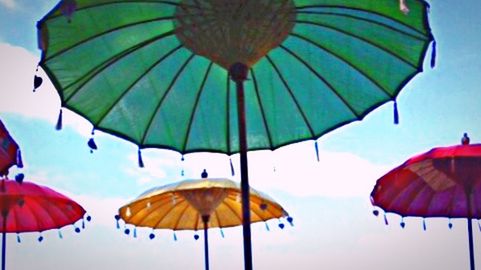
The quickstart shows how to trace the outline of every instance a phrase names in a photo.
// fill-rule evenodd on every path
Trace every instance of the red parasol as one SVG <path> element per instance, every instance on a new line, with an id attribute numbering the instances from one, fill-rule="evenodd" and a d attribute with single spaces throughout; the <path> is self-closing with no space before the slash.
<path id="1" fill-rule="evenodd" d="M 18 145 L 11 136 L 4 125 L 0 119 L 0 176 L 7 175 L 9 168 L 16 164 L 19 168 L 23 167 L 21 160 L 21 157 Z"/>
<path id="2" fill-rule="evenodd" d="M 472 229 L 472 219 L 481 219 L 481 144 L 469 145 L 469 138 L 465 133 L 461 145 L 434 148 L 427 152 L 411 158 L 379 179 L 371 194 L 372 203 L 388 212 L 396 213 L 402 216 L 467 218 L 468 226 L 470 257 L 471 269 L 474 270 L 474 261 Z"/>
<path id="3" fill-rule="evenodd" d="M 51 229 L 57 229 L 72 224 L 84 217 L 85 211 L 79 204 L 65 196 L 47 187 L 34 184 L 30 182 L 23 182 L 23 174 L 15 180 L 6 179 L 0 180 L 0 209 L 1 213 L 0 218 L 0 230 L 3 234 L 2 257 L 2 270 L 5 269 L 6 234 L 11 233 L 32 232 L 36 231 L 40 232 Z M 80 233 L 80 228 L 76 228 L 75 231 Z M 42 241 L 43 237 L 41 235 L 38 241 Z M 90 221 L 90 216 L 86 218 Z"/>

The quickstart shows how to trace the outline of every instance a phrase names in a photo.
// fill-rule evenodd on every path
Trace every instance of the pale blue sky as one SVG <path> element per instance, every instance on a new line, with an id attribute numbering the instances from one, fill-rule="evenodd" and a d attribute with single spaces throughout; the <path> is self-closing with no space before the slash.
<path id="1" fill-rule="evenodd" d="M 295 227 L 288 227 L 282 231 L 277 228 L 277 221 L 270 221 L 271 232 L 266 231 L 263 224 L 253 225 L 254 266 L 258 269 L 394 269 L 463 269 L 468 267 L 466 224 L 464 220 L 455 220 L 453 229 L 449 230 L 445 219 L 427 220 L 428 230 L 423 232 L 420 218 L 407 218 L 404 231 L 399 225 L 399 216 L 387 215 L 392 224 L 385 226 L 381 218 L 375 218 L 371 213 L 369 194 L 377 178 L 409 157 L 437 146 L 458 144 L 463 132 L 468 132 L 473 142 L 481 142 L 481 64 L 481 15 L 481 2 L 473 0 L 431 1 L 430 23 L 437 42 L 437 66 L 433 69 L 429 68 L 430 52 L 425 62 L 425 71 L 414 78 L 399 95 L 398 102 L 400 125 L 394 125 L 392 104 L 388 103 L 375 110 L 362 121 L 350 124 L 332 132 L 318 140 L 321 151 L 321 162 L 317 164 L 312 141 L 284 147 L 274 152 L 266 151 L 249 154 L 251 184 L 279 201 L 295 219 Z M 47 185 L 67 194 L 82 204 L 94 218 L 86 230 L 78 235 L 69 227 L 62 229 L 65 239 L 59 240 L 56 231 L 42 233 L 46 239 L 40 244 L 36 240 L 38 233 L 22 234 L 22 244 L 17 244 L 14 235 L 10 235 L 7 247 L 7 269 L 143 269 L 201 269 L 203 265 L 203 242 L 193 240 L 193 232 L 179 233 L 179 241 L 173 241 L 172 231 L 158 231 L 156 240 L 148 241 L 148 231 L 139 230 L 139 239 L 133 239 L 116 230 L 113 216 L 118 207 L 153 186 L 181 180 L 180 171 L 185 168 L 185 178 L 197 178 L 204 167 L 215 177 L 230 177 L 229 159 L 226 155 L 204 154 L 187 155 L 183 163 L 178 153 L 155 149 L 143 151 L 146 169 L 137 168 L 136 146 L 110 135 L 97 132 L 94 138 L 100 149 L 91 155 L 86 144 L 90 136 L 91 125 L 85 120 L 64 110 L 64 128 L 60 132 L 54 129 L 59 109 L 59 99 L 53 87 L 42 72 L 45 83 L 37 93 L 32 92 L 33 77 L 40 53 L 36 45 L 36 22 L 57 3 L 53 0 L 0 0 L 0 117 L 21 146 L 26 167 L 22 171 L 28 180 Z M 224 229 L 226 236 L 223 240 L 217 229 L 211 232 L 211 269 L 242 269 L 241 228 Z M 476 229 L 475 238 L 478 265 L 481 265 L 481 233 Z M 233 162 L 238 172 L 238 156 L 233 156 Z"/>

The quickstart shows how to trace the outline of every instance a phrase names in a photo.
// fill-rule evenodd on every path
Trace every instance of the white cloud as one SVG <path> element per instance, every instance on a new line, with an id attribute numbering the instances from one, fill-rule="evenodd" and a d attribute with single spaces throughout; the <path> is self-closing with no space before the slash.
<path id="1" fill-rule="evenodd" d="M 0 4 L 6 7 L 7 8 L 11 9 L 15 9 L 17 6 L 17 4 L 15 0 L 0 0 Z"/>
<path id="2" fill-rule="evenodd" d="M 2 86 L 0 89 L 0 113 L 13 113 L 36 119 L 42 119 L 51 122 L 53 128 L 56 123 L 58 118 L 60 107 L 60 99 L 57 92 L 45 73 L 39 68 L 37 75 L 43 78 L 43 83 L 37 91 L 33 93 L 33 82 L 36 72 L 36 68 L 40 58 L 34 55 L 25 49 L 5 43 L 0 43 L 0 74 L 2 74 Z M 92 125 L 87 121 L 74 113 L 67 110 L 63 110 L 63 126 L 73 128 L 81 134 L 85 136 L 90 136 Z"/>

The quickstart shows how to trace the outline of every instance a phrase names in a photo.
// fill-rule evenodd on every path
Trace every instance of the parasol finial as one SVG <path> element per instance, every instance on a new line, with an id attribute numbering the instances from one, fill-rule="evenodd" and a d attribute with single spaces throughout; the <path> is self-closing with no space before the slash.
<path id="1" fill-rule="evenodd" d="M 464 133 L 461 141 L 462 145 L 469 145 L 470 141 L 470 139 L 467 134 L 468 133 Z"/>
<path id="2" fill-rule="evenodd" d="M 207 174 L 206 170 L 205 168 L 201 174 L 201 178 L 207 178 L 208 176 L 208 172 Z"/>

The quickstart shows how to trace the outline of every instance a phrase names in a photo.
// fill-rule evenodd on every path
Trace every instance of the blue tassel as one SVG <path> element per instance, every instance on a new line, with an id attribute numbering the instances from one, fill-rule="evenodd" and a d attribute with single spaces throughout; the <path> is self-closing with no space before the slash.
<path id="1" fill-rule="evenodd" d="M 23 168 L 24 165 L 23 164 L 22 157 L 20 149 L 17 149 L 17 158 L 16 163 L 18 164 L 16 164 L 18 168 Z"/>
<path id="2" fill-rule="evenodd" d="M 233 159 L 229 158 L 230 162 L 231 174 L 233 176 L 235 176 L 234 166 L 233 165 L 232 160 Z"/>
<path id="3" fill-rule="evenodd" d="M 279 225 L 278 225 L 280 229 L 284 229 L 285 225 L 283 223 L 279 223 Z"/>
<path id="4" fill-rule="evenodd" d="M 19 233 L 17 233 L 17 243 L 21 243 L 21 239 Z"/>
<path id="5" fill-rule="evenodd" d="M 182 166 L 181 172 L 181 176 L 184 176 L 184 169 Z M 183 154 L 181 157 L 181 158 L 182 163 L 185 159 Z"/>
<path id="6" fill-rule="evenodd" d="M 59 238 L 62 239 L 63 239 L 63 236 L 60 230 L 59 229 L 58 234 Z"/>
<path id="7" fill-rule="evenodd" d="M 175 231 L 173 235 L 174 241 L 177 241 L 177 237 Z"/>
<path id="8" fill-rule="evenodd" d="M 267 231 L 270 231 L 270 229 L 267 223 L 268 222 L 265 222 L 265 226 Z"/>
<path id="9" fill-rule="evenodd" d="M 319 154 L 318 143 L 319 142 L 315 141 L 315 149 L 317 161 L 320 162 Z"/>
<path id="10" fill-rule="evenodd" d="M 15 181 L 20 184 L 22 184 L 25 176 L 24 175 L 23 173 L 20 173 L 15 176 Z"/>
<path id="11" fill-rule="evenodd" d="M 386 214 L 384 214 L 384 219 L 385 225 L 389 225 Z"/>
<path id="12" fill-rule="evenodd" d="M 373 214 L 376 216 L 380 215 L 379 214 L 379 211 L 377 210 L 373 210 Z"/>
<path id="13" fill-rule="evenodd" d="M 90 149 L 90 153 L 93 153 L 93 150 L 97 150 L 98 148 L 95 142 L 93 137 L 89 139 L 88 144 L 88 145 Z"/>
<path id="14" fill-rule="evenodd" d="M 116 228 L 119 229 L 120 229 L 120 223 L 119 225 L 120 216 L 119 215 L 115 215 L 116 223 Z"/>
<path id="15" fill-rule="evenodd" d="M 75 231 L 76 233 L 80 233 L 81 230 L 79 229 L 81 228 L 75 227 Z"/>
<path id="16" fill-rule="evenodd" d="M 288 223 L 293 227 L 294 226 L 293 223 L 293 218 L 289 216 L 287 218 Z"/>
<path id="17" fill-rule="evenodd" d="M 126 228 L 125 227 L 124 233 L 127 235 L 131 234 L 130 233 L 130 229 Z"/>
<path id="18" fill-rule="evenodd" d="M 423 229 L 425 232 L 427 228 L 426 225 L 425 219 L 423 219 Z"/>
<path id="19" fill-rule="evenodd" d="M 448 228 L 451 229 L 452 229 L 453 225 L 451 221 L 451 218 L 449 218 Z M 481 229 L 481 228 L 480 227 L 480 229 Z"/>
<path id="20" fill-rule="evenodd" d="M 141 150 L 139 147 L 138 152 L 138 165 L 140 168 L 144 168 L 144 163 L 142 159 Z"/>
<path id="21" fill-rule="evenodd" d="M 35 91 L 42 85 L 43 81 L 44 80 L 40 77 L 36 75 L 34 77 L 34 87 L 33 92 L 37 92 Z M 37 70 L 38 72 L 38 67 Z"/>
<path id="22" fill-rule="evenodd" d="M 62 128 L 62 117 L 63 111 L 61 108 L 60 110 L 56 126 L 56 130 L 61 130 Z"/>
<path id="23" fill-rule="evenodd" d="M 403 228 L 404 230 L 405 226 L 405 223 L 403 218 L 402 217 L 400 225 L 402 229 Z"/>
<path id="24" fill-rule="evenodd" d="M 90 222 L 92 218 L 91 217 L 89 214 L 86 218 L 87 221 Z"/>
<path id="25" fill-rule="evenodd" d="M 197 240 L 199 239 L 199 235 L 198 234 L 194 234 L 194 239 Z"/>
<path id="26" fill-rule="evenodd" d="M 225 238 L 225 237 L 224 233 L 221 227 L 220 229 L 221 237 L 224 238 Z"/>
<path id="27" fill-rule="evenodd" d="M 431 60 L 431 68 L 434 68 L 436 63 L 436 42 L 434 39 L 432 43 Z"/>
<path id="28" fill-rule="evenodd" d="M 150 233 L 149 236 L 150 240 L 154 239 L 155 238 L 155 234 L 154 233 Z"/>
<path id="29" fill-rule="evenodd" d="M 82 229 L 85 229 L 85 222 L 82 218 Z"/>
<path id="30" fill-rule="evenodd" d="M 135 238 L 137 238 L 137 232 L 136 227 L 134 227 L 133 236 Z"/>
<path id="31" fill-rule="evenodd" d="M 44 238 L 43 237 L 41 234 L 38 239 L 39 242 L 42 242 Z"/>
<path id="32" fill-rule="evenodd" d="M 395 125 L 399 124 L 399 116 L 397 104 L 397 101 L 394 101 L 394 124 L 397 124 Z"/>

